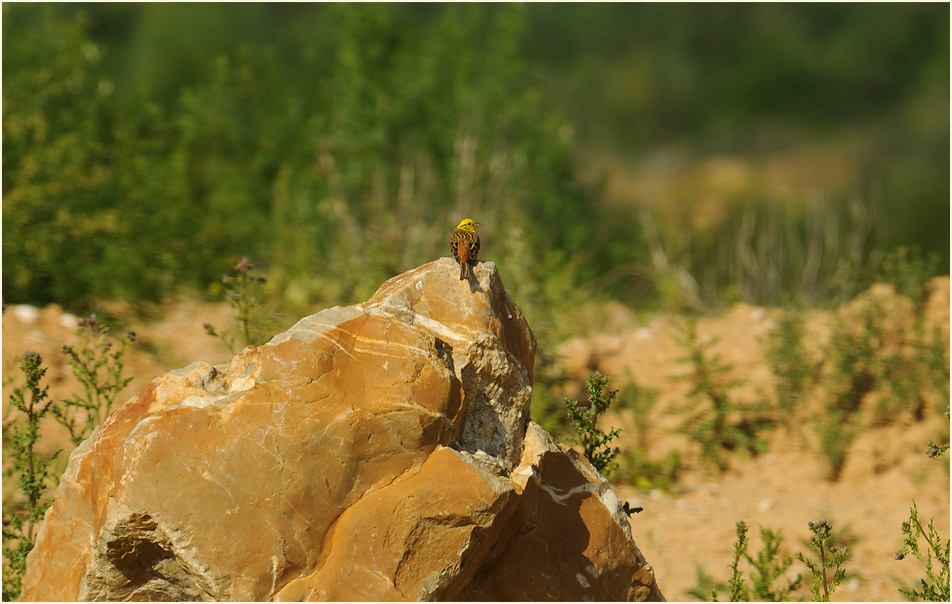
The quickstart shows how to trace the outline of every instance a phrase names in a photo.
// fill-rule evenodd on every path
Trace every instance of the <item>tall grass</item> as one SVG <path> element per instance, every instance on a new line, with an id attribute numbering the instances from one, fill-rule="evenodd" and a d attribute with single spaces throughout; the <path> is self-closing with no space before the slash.
<path id="1" fill-rule="evenodd" d="M 650 278 L 660 285 L 659 294 L 672 306 L 694 308 L 739 301 L 761 305 L 835 303 L 847 300 L 868 284 L 877 272 L 884 255 L 885 239 L 876 207 L 854 198 L 844 199 L 815 199 L 803 204 L 759 202 L 728 203 L 726 214 L 715 224 L 699 230 L 692 225 L 689 216 L 674 214 L 658 215 L 646 208 L 641 210 L 640 220 L 646 232 L 650 251 Z"/>

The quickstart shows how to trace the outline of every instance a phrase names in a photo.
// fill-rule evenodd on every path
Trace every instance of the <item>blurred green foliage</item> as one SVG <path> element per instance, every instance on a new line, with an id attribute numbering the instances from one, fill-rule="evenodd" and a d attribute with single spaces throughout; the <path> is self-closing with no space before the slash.
<path id="1" fill-rule="evenodd" d="M 777 318 L 775 325 L 768 334 L 766 339 L 765 354 L 773 375 L 777 409 L 781 423 L 791 430 L 796 427 L 795 421 L 799 415 L 801 404 L 805 399 L 809 390 L 816 382 L 820 363 L 812 358 L 805 345 L 805 317 L 802 311 L 795 309 L 788 309 Z"/>
<path id="2" fill-rule="evenodd" d="M 767 406 L 763 403 L 750 404 L 736 400 L 733 390 L 744 382 L 732 377 L 734 368 L 722 360 L 721 355 L 713 350 L 719 339 L 700 337 L 697 330 L 697 317 L 689 316 L 678 328 L 675 339 L 686 354 L 677 361 L 689 366 L 688 372 L 672 378 L 690 384 L 686 402 L 675 409 L 676 413 L 686 416 L 678 430 L 700 446 L 699 459 L 707 466 L 721 472 L 728 468 L 728 462 L 722 453 L 736 451 L 745 452 L 754 455 L 764 452 L 766 445 L 759 433 L 771 428 L 775 422 L 767 414 Z"/>
<path id="3" fill-rule="evenodd" d="M 558 321 L 558 309 L 601 293 L 644 304 L 668 304 L 696 286 L 690 305 L 715 301 L 783 302 L 801 289 L 817 300 L 872 277 L 886 240 L 834 245 L 857 227 L 832 210 L 782 209 L 779 214 L 741 209 L 719 230 L 695 233 L 676 208 L 655 208 L 664 221 L 650 261 L 644 216 L 610 203 L 579 178 L 583 151 L 641 153 L 669 144 L 688 145 L 698 154 L 766 152 L 797 140 L 863 132 L 857 183 L 834 199 L 879 199 L 889 226 L 889 246 L 914 242 L 941 255 L 941 273 L 947 270 L 949 191 L 948 5 L 753 5 L 203 4 L 22 4 L 3 6 L 3 293 L 8 302 L 59 302 L 77 311 L 89 310 L 100 297 L 152 302 L 183 288 L 214 294 L 221 273 L 246 255 L 268 268 L 273 297 L 288 314 L 364 298 L 387 277 L 447 253 L 447 232 L 463 215 L 479 218 L 486 259 L 495 260 L 542 341 L 559 338 L 571 328 Z M 839 221 L 839 230 L 810 230 L 825 219 Z"/>
<path id="4" fill-rule="evenodd" d="M 509 266 L 510 289 L 533 297 L 562 297 L 581 267 L 571 259 L 592 240 L 596 219 L 588 209 L 589 198 L 575 180 L 562 122 L 542 105 L 517 48 L 526 20 L 526 8 L 514 4 L 489 11 L 473 5 L 446 6 L 438 11 L 397 6 L 327 5 L 310 11 L 330 33 L 316 44 L 300 39 L 295 60 L 286 61 L 287 44 L 232 39 L 210 57 L 190 35 L 191 50 L 169 50 L 173 61 L 195 55 L 176 92 L 162 70 L 115 79 L 122 66 L 106 69 L 110 47 L 90 36 L 89 16 L 64 7 L 31 4 L 4 7 L 4 293 L 7 299 L 82 305 L 97 297 L 154 300 L 182 285 L 205 288 L 241 256 L 254 256 L 273 268 L 276 290 L 295 309 L 317 302 L 344 302 L 365 297 L 387 277 L 447 253 L 448 232 L 461 215 L 479 217 L 488 258 Z M 207 5 L 145 6 L 114 18 L 122 22 L 180 11 L 184 29 L 210 27 Z M 260 16 L 279 29 L 289 15 L 257 5 L 238 8 L 231 24 L 254 24 Z M 547 276 L 544 286 L 529 285 Z"/>
<path id="5" fill-rule="evenodd" d="M 826 203 L 845 206 L 851 198 L 879 208 L 883 248 L 918 244 L 941 255 L 941 272 L 949 271 L 949 10 L 947 4 L 756 3 L 752 4 L 602 3 L 597 4 L 537 4 L 527 46 L 532 60 L 539 65 L 548 97 L 559 100 L 586 153 L 638 161 L 648 151 L 656 173 L 679 160 L 718 154 L 746 158 L 755 163 L 766 155 L 821 141 L 831 142 L 855 171 L 844 191 L 816 190 Z M 731 242 L 733 229 L 711 232 L 710 237 Z M 660 206 L 666 201 L 634 191 Z M 701 259 L 707 250 L 696 250 Z"/>
<path id="6" fill-rule="evenodd" d="M 613 117 L 590 125 L 621 146 L 664 143 L 672 136 L 703 139 L 711 143 L 722 137 L 738 139 L 742 129 L 759 120 L 786 121 L 815 129 L 838 129 L 844 122 L 859 123 L 887 111 L 929 89 L 931 95 L 944 89 L 947 106 L 948 80 L 949 6 L 886 4 L 726 4 L 542 4 L 532 12 L 539 22 L 531 31 L 530 50 L 548 68 L 550 85 L 561 84 L 574 113 Z M 629 83 L 607 88 L 600 84 L 614 80 Z"/>

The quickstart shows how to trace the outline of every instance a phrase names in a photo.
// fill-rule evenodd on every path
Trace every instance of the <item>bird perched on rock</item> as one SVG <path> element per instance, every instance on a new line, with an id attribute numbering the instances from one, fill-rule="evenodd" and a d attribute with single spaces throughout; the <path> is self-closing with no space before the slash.
<path id="1" fill-rule="evenodd" d="M 480 248 L 480 240 L 475 227 L 480 225 L 469 218 L 463 220 L 457 225 L 452 234 L 450 240 L 450 249 L 455 260 L 460 263 L 461 269 L 460 280 L 468 279 L 472 275 L 471 268 L 471 264 L 475 262 Z"/>

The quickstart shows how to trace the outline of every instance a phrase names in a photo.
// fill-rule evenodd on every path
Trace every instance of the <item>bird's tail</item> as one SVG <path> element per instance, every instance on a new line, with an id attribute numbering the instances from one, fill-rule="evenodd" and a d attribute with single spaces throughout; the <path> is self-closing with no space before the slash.
<path id="1" fill-rule="evenodd" d="M 469 279 L 471 274 L 469 262 L 465 261 L 460 263 L 461 269 L 460 280 L 464 280 Z"/>

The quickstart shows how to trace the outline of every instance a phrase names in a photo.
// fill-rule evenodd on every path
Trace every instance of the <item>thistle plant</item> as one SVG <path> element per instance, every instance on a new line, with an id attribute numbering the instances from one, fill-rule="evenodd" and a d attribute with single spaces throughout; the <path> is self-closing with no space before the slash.
<path id="1" fill-rule="evenodd" d="M 926 579 L 920 579 L 921 590 L 900 588 L 899 592 L 909 598 L 927 601 L 950 601 L 950 541 L 946 539 L 944 546 L 931 518 L 927 528 L 923 527 L 918 517 L 917 505 L 913 499 L 909 520 L 901 525 L 905 542 L 896 555 L 896 560 L 902 560 L 910 553 L 926 567 Z M 919 542 L 924 538 L 926 546 L 924 551 L 920 549 Z"/>
<path id="2" fill-rule="evenodd" d="M 944 547 L 940 536 L 934 526 L 934 521 L 930 519 L 927 530 L 918 519 L 918 510 L 915 500 L 913 500 L 909 520 L 901 525 L 905 542 L 895 556 L 896 560 L 902 560 L 910 553 L 924 565 L 926 570 L 926 579 L 920 579 L 921 591 L 914 588 L 900 588 L 898 591 L 909 598 L 930 601 L 950 601 L 950 540 L 946 539 Z M 949 449 L 949 445 L 938 445 L 930 440 L 926 455 L 932 459 L 939 457 Z M 927 546 L 924 551 L 920 550 L 919 542 L 923 537 Z M 944 415 L 949 419 L 949 410 L 948 405 Z M 937 563 L 938 569 L 933 569 L 933 560 Z"/>
<path id="3" fill-rule="evenodd" d="M 267 281 L 265 273 L 251 274 L 256 266 L 244 256 L 233 269 L 233 275 L 222 274 L 222 282 L 226 290 L 225 296 L 235 313 L 235 328 L 219 332 L 209 323 L 204 323 L 204 329 L 208 335 L 219 338 L 234 355 L 238 350 L 238 344 L 243 341 L 242 347 L 260 344 L 263 340 L 274 321 L 273 315 L 263 319 L 260 314 L 260 310 L 267 298 L 263 288 Z"/>
<path id="4" fill-rule="evenodd" d="M 809 588 L 814 601 L 830 602 L 830 596 L 844 579 L 846 572 L 841 566 L 849 556 L 849 550 L 845 547 L 838 548 L 831 545 L 832 526 L 823 519 L 815 523 L 809 521 L 808 526 L 812 534 L 809 544 L 819 555 L 819 560 L 815 561 L 798 552 L 797 557 L 809 569 L 812 579 Z"/>
<path id="5" fill-rule="evenodd" d="M 928 441 L 928 448 L 926 451 L 926 455 L 930 458 L 935 458 L 939 456 L 945 452 L 950 448 L 950 444 L 939 445 L 932 441 Z"/>
<path id="6" fill-rule="evenodd" d="M 16 599 L 20 595 L 22 578 L 26 565 L 26 556 L 33 549 L 36 530 L 46 510 L 52 502 L 45 496 L 53 480 L 48 470 L 49 465 L 58 455 L 58 451 L 49 456 L 41 455 L 36 448 L 41 436 L 39 428 L 40 421 L 55 407 L 48 395 L 48 386 L 42 386 L 41 382 L 47 370 L 42 365 L 42 358 L 37 352 L 26 352 L 19 366 L 25 377 L 25 385 L 14 389 L 10 401 L 11 406 L 23 414 L 24 420 L 13 424 L 8 448 L 14 462 L 5 475 L 16 477 L 18 489 L 24 500 L 15 510 L 4 502 L 3 511 L 3 552 L 5 564 L 2 591 L 5 602 Z"/>
<path id="7" fill-rule="evenodd" d="M 578 402 L 565 398 L 563 402 L 567 408 L 569 417 L 577 433 L 575 442 L 583 447 L 585 457 L 589 460 L 593 467 L 600 472 L 612 469 L 612 461 L 619 454 L 619 449 L 610 447 L 610 443 L 621 431 L 617 428 L 611 428 L 607 433 L 596 427 L 598 417 L 606 412 L 617 395 L 618 390 L 605 392 L 610 378 L 598 372 L 588 375 L 587 382 L 589 404 L 587 408 L 581 408 Z"/>
<path id="8" fill-rule="evenodd" d="M 82 392 L 52 406 L 50 411 L 69 432 L 72 444 L 76 446 L 91 435 L 96 426 L 100 425 L 108 416 L 118 395 L 133 378 L 122 376 L 124 366 L 123 355 L 127 347 L 135 341 L 136 333 L 128 329 L 122 338 L 111 338 L 109 327 L 103 325 L 93 313 L 89 318 L 80 319 L 77 334 L 82 342 L 78 347 L 64 345 L 63 350 L 74 375 L 82 387 Z"/>

